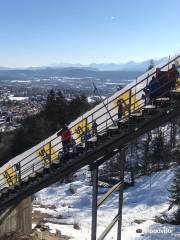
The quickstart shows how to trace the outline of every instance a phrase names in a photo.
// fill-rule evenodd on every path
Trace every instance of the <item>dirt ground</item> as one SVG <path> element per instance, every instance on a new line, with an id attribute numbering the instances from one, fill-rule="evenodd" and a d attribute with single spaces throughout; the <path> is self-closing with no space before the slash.
<path id="1" fill-rule="evenodd" d="M 61 234 L 59 230 L 56 235 L 49 232 L 49 230 L 45 224 L 44 226 L 44 219 L 51 217 L 52 217 L 51 215 L 44 213 L 42 213 L 38 211 L 33 211 L 32 216 L 32 223 L 37 225 L 35 229 L 33 229 L 32 240 L 66 240 L 70 239 L 69 237 L 62 235 Z M 27 240 L 29 240 L 28 237 Z M 6 238 L 5 240 L 7 240 Z"/>
<path id="2" fill-rule="evenodd" d="M 39 240 L 39 239 L 30 235 L 25 235 L 21 233 L 13 232 L 11 233 L 5 234 L 4 236 L 0 237 L 0 240 Z"/>
<path id="3" fill-rule="evenodd" d="M 43 224 L 43 220 L 51 216 L 45 213 L 37 212 L 38 211 L 33 211 L 32 217 L 32 221 L 35 225 L 36 223 L 36 228 L 33 229 L 32 234 L 28 235 L 18 232 L 14 232 L 8 233 L 1 237 L 0 236 L 0 240 L 69 240 L 70 238 L 66 236 L 61 235 L 61 234 L 59 231 L 55 234 L 50 233 L 48 228 Z"/>
<path id="4" fill-rule="evenodd" d="M 52 216 L 46 213 L 42 213 L 38 211 L 33 211 L 32 216 L 32 223 L 37 224 L 41 223 L 45 218 L 49 218 Z"/>
<path id="5" fill-rule="evenodd" d="M 5 234 L 4 236 L 0 237 L 0 240 L 68 240 L 69 238 L 57 236 L 54 234 L 49 233 L 48 231 L 40 232 L 36 230 L 32 233 L 33 234 L 27 235 L 26 235 L 22 233 L 13 232 L 11 233 Z"/>

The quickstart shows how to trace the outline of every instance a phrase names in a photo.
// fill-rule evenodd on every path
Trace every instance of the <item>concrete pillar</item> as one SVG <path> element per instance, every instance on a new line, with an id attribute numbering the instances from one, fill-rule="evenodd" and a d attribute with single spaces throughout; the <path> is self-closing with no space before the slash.
<path id="1" fill-rule="evenodd" d="M 4 235 L 6 233 L 14 231 L 22 232 L 28 234 L 30 234 L 32 230 L 32 201 L 30 196 L 29 198 L 28 198 L 24 200 L 15 207 L 13 206 L 10 208 L 4 211 L 0 216 L 0 236 Z"/>

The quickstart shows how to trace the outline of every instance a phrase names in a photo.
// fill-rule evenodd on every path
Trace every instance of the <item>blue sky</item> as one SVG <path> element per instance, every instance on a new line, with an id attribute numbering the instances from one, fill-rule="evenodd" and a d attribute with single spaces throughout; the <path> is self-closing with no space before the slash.
<path id="1" fill-rule="evenodd" d="M 151 58 L 160 58 L 176 52 L 180 47 L 180 0 L 0 0 L 0 66 L 20 67 L 45 65 L 62 62 L 87 64 L 93 62 L 125 62 L 130 60 L 139 61 Z"/>

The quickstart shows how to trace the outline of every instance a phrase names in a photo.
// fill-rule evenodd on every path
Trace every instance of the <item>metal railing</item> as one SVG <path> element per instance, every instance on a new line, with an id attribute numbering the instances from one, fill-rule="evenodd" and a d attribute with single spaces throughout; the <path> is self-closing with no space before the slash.
<path id="1" fill-rule="evenodd" d="M 130 116 L 132 112 L 140 112 L 145 105 L 145 101 L 141 98 L 144 93 L 144 89 L 149 83 L 149 79 L 156 75 L 156 70 L 144 78 L 132 86 L 131 86 L 119 95 L 108 102 L 108 98 L 104 99 L 104 105 L 97 107 L 94 111 L 80 120 L 79 123 L 84 121 L 85 123 L 80 130 L 81 134 L 77 135 L 75 131 L 73 133 L 73 137 L 77 144 L 75 145 L 80 145 L 81 141 L 82 134 L 86 134 L 87 128 L 91 128 L 92 124 L 94 120 L 99 121 L 98 128 L 98 134 L 106 130 L 111 126 L 112 126 L 117 119 L 117 104 L 111 104 L 121 98 L 126 102 L 129 107 L 128 110 L 126 110 L 122 119 L 123 120 L 128 122 Z M 4 171 L 0 175 L 4 176 L 0 180 L 0 192 L 7 187 L 12 187 L 19 184 L 31 175 L 40 171 L 47 167 L 51 166 L 54 160 L 57 160 L 59 152 L 63 152 L 63 150 L 60 137 L 56 136 L 48 142 L 26 156 L 22 158 L 15 164 L 9 167 Z M 178 56 L 173 59 L 164 65 L 160 69 L 161 71 L 168 67 L 163 77 L 169 77 L 169 72 L 172 69 L 168 66 L 172 65 L 176 60 L 180 59 L 180 56 Z M 96 117 L 95 116 L 100 110 L 104 108 L 105 105 L 108 108 L 109 114 L 105 111 L 101 114 Z M 168 79 L 168 82 L 160 86 L 163 90 L 171 81 L 175 80 Z M 165 95 L 171 89 L 167 89 L 167 91 L 159 95 L 159 97 Z M 78 124 L 77 122 L 71 126 L 71 130 Z M 176 65 L 176 69 L 180 66 Z M 87 120 L 91 117 L 91 121 Z M 128 97 L 124 98 L 125 94 Z M 179 81 L 178 84 L 179 87 Z M 108 107 L 111 106 L 111 108 Z"/>

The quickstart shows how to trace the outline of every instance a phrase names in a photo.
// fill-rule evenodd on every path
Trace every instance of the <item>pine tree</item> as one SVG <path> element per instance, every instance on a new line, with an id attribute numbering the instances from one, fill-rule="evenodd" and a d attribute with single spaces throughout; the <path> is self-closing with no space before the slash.
<path id="1" fill-rule="evenodd" d="M 148 172 L 148 168 L 150 157 L 150 145 L 152 140 L 152 136 L 151 132 L 147 132 L 149 133 L 145 134 L 145 138 L 142 142 L 142 150 L 144 161 L 144 174 L 146 175 Z"/>
<path id="2" fill-rule="evenodd" d="M 178 209 L 176 213 L 175 212 L 175 217 L 177 222 L 180 223 L 180 150 L 178 151 L 176 151 L 175 156 L 177 164 L 177 167 L 176 167 L 174 179 L 170 189 L 171 197 L 170 195 L 170 200 L 171 206 L 175 205 L 178 206 Z"/>
<path id="3" fill-rule="evenodd" d="M 158 171 L 160 168 L 160 162 L 161 162 L 163 158 L 164 144 L 164 138 L 162 130 L 160 128 L 156 130 L 159 132 L 157 132 L 157 136 L 154 138 L 152 146 L 153 158 L 153 162 L 156 166 Z"/>
<path id="4" fill-rule="evenodd" d="M 149 63 L 149 65 L 147 69 L 147 71 L 151 70 L 155 65 L 154 60 L 152 58 Z"/>
<path id="5" fill-rule="evenodd" d="M 171 194 L 170 200 L 173 205 L 177 205 L 180 206 L 180 166 L 177 166 L 176 171 L 175 169 L 175 174 L 173 182 L 170 190 Z"/>

